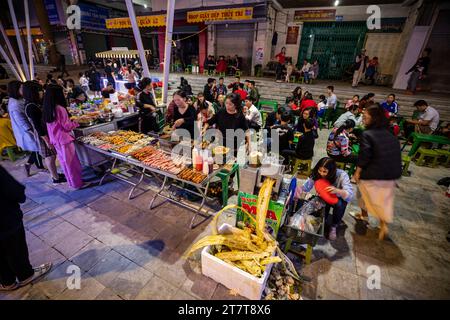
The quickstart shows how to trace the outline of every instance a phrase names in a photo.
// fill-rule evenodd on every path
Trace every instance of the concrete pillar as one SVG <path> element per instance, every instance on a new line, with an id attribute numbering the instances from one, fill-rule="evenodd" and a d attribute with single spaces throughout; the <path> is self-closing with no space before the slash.
<path id="1" fill-rule="evenodd" d="M 199 59 L 200 73 L 203 73 L 204 62 L 207 56 L 207 52 L 208 46 L 207 42 L 208 40 L 207 38 L 208 34 L 207 29 L 199 34 Z M 203 24 L 199 26 L 200 31 L 201 30 L 205 27 Z"/>

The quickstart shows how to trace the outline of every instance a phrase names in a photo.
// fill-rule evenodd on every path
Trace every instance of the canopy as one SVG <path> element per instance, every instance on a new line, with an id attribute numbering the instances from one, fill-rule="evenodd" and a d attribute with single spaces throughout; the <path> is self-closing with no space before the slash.
<path id="1" fill-rule="evenodd" d="M 95 54 L 96 58 L 139 58 L 139 51 L 137 50 L 120 50 L 116 51 L 114 50 L 110 50 L 108 51 L 100 52 Z M 147 55 L 151 54 L 151 50 L 144 50 L 145 54 L 146 55 Z"/>

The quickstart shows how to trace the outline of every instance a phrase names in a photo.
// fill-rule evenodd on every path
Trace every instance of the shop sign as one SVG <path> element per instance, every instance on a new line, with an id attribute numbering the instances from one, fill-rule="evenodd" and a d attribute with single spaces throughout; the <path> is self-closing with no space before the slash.
<path id="1" fill-rule="evenodd" d="M 198 11 L 191 11 L 187 12 L 187 23 L 193 23 L 209 21 L 237 20 L 247 20 L 252 19 L 253 15 L 253 7 L 243 7 L 245 8 L 223 9 L 212 10 Z"/>
<path id="2" fill-rule="evenodd" d="M 287 31 L 286 41 L 286 45 L 293 45 L 297 44 L 298 37 L 299 31 L 299 26 L 288 26 Z"/>
<path id="3" fill-rule="evenodd" d="M 81 17 L 81 24 L 82 28 L 95 29 L 105 29 L 105 20 L 109 18 L 109 11 L 108 9 L 83 3 L 79 3 L 78 6 L 80 7 Z"/>
<path id="4" fill-rule="evenodd" d="M 50 24 L 53 25 L 58 24 L 60 21 L 57 7 L 56 2 L 56 0 L 44 0 L 44 4 L 46 9 Z"/>
<path id="5" fill-rule="evenodd" d="M 264 56 L 264 52 L 263 48 L 258 48 L 256 51 L 256 56 L 255 54 L 256 62 L 258 63 L 262 63 L 263 61 Z"/>
<path id="6" fill-rule="evenodd" d="M 166 22 L 166 15 L 155 15 L 151 16 L 139 16 L 135 18 L 139 27 L 154 27 L 165 26 Z M 132 28 L 130 19 L 127 17 L 122 18 L 106 19 L 106 29 L 121 29 Z"/>
<path id="7" fill-rule="evenodd" d="M 43 35 L 41 29 L 37 27 L 35 28 L 30 28 L 31 34 L 32 35 L 36 36 L 40 36 Z M 6 30 L 5 30 L 7 35 L 10 36 L 15 36 L 15 30 L 13 29 L 8 29 Z M 27 31 L 24 27 L 24 29 L 19 29 L 21 34 L 22 35 L 26 36 L 27 35 Z"/>
<path id="8" fill-rule="evenodd" d="M 335 9 L 320 9 L 318 10 L 296 10 L 294 14 L 294 22 L 315 21 L 335 21 L 335 17 L 336 11 Z"/>
<path id="9" fill-rule="evenodd" d="M 280 227 L 284 205 L 274 201 L 270 200 L 266 216 L 266 229 L 275 239 Z M 242 192 L 239 192 L 238 197 L 238 205 L 247 211 L 256 219 L 256 205 L 258 198 L 258 196 Z M 236 215 L 236 227 L 243 223 L 244 225 L 253 229 L 255 228 L 255 224 L 253 222 L 242 210 L 238 209 Z"/>
<path id="10" fill-rule="evenodd" d="M 367 31 L 370 33 L 401 33 L 403 30 L 404 25 L 406 20 L 406 18 L 382 18 L 381 21 L 381 28 L 379 29 L 375 29 Z"/>

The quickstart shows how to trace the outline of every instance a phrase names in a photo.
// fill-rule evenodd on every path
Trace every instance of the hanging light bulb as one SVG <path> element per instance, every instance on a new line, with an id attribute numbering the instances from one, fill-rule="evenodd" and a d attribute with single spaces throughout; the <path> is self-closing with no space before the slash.
<path id="1" fill-rule="evenodd" d="M 334 6 L 338 6 L 340 2 L 339 0 L 335 0 L 334 5 Z"/>

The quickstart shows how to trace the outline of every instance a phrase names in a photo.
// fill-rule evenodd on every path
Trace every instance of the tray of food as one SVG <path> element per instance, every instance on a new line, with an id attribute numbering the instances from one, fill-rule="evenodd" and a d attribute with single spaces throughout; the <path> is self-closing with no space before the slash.
<path id="1" fill-rule="evenodd" d="M 193 182 L 197 184 L 201 184 L 207 177 L 207 175 L 206 175 L 201 172 L 194 170 L 191 168 L 184 168 L 184 169 L 180 171 L 178 175 L 177 175 L 180 179 Z"/>

